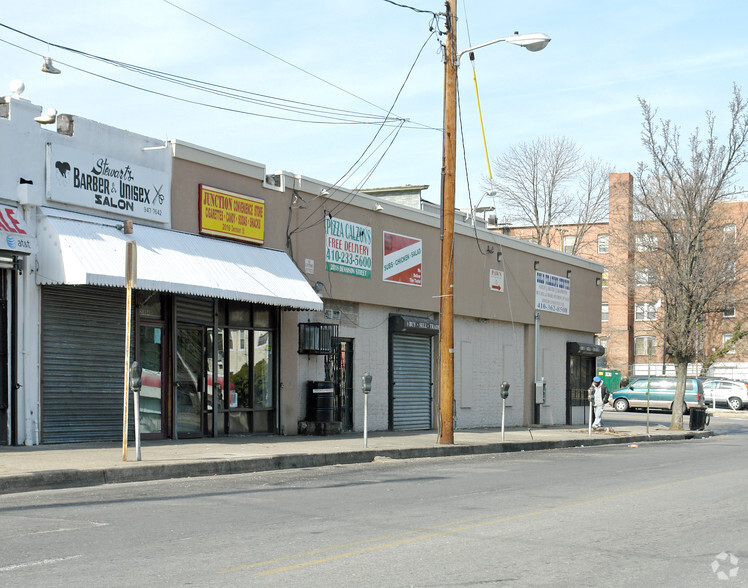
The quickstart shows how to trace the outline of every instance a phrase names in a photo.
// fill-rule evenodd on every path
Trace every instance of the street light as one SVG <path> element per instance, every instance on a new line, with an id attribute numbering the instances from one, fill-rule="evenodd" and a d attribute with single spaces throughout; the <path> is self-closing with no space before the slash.
<path id="1" fill-rule="evenodd" d="M 550 42 L 550 37 L 541 33 L 517 34 L 474 46 L 458 53 L 456 47 L 457 0 L 446 0 L 446 27 L 444 85 L 444 117 L 442 179 L 442 230 L 440 299 L 440 324 L 439 339 L 440 373 L 439 444 L 452 444 L 454 440 L 453 428 L 454 408 L 454 318 L 453 263 L 454 222 L 455 202 L 457 71 L 461 54 L 495 43 L 505 42 L 523 47 L 531 51 L 540 51 Z"/>
<path id="2" fill-rule="evenodd" d="M 479 207 L 481 206 L 476 206 L 471 209 L 472 226 L 475 226 L 476 216 L 477 213 L 483 213 L 496 210 L 494 206 L 487 206 Z"/>

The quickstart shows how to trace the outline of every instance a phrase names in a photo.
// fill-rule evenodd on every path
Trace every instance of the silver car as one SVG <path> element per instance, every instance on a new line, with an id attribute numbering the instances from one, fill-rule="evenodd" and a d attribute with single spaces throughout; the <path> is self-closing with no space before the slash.
<path id="1" fill-rule="evenodd" d="M 706 405 L 721 404 L 727 404 L 734 410 L 739 410 L 748 405 L 748 383 L 741 381 L 722 379 L 706 379 L 703 384 Z"/>

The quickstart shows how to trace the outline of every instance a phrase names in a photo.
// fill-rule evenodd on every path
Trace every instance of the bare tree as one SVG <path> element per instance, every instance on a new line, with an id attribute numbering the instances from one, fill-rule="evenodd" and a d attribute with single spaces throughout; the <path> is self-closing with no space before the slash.
<path id="1" fill-rule="evenodd" d="M 491 190 L 495 190 L 506 210 L 506 216 L 509 220 L 516 221 L 532 226 L 535 231 L 534 241 L 541 245 L 550 246 L 553 231 L 559 226 L 572 223 L 578 226 L 573 252 L 577 250 L 591 224 L 603 221 L 607 214 L 607 195 L 608 177 L 611 167 L 596 159 L 583 160 L 580 150 L 573 141 L 566 138 L 546 138 L 513 146 L 493 162 L 494 177 L 489 184 Z"/>
<path id="2" fill-rule="evenodd" d="M 719 144 L 714 125 L 716 117 L 709 111 L 706 116 L 706 133 L 702 136 L 697 128 L 689 138 L 686 149 L 681 152 L 679 128 L 668 120 L 656 120 L 656 111 L 645 100 L 640 99 L 643 118 L 641 138 L 650 160 L 648 164 L 640 163 L 635 176 L 635 197 L 637 242 L 636 266 L 646 270 L 650 278 L 649 285 L 659 294 L 664 316 L 660 324 L 665 345 L 676 366 L 677 384 L 670 429 L 682 429 L 684 398 L 688 365 L 697 358 L 701 327 L 706 315 L 725 305 L 725 301 L 733 298 L 747 269 L 741 264 L 739 252 L 743 246 L 742 226 L 735 226 L 736 219 L 726 217 L 720 205 L 738 193 L 734 183 L 739 169 L 748 159 L 748 106 L 735 86 L 730 106 L 731 120 L 726 144 Z M 725 233 L 728 223 L 736 229 Z"/>
<path id="3" fill-rule="evenodd" d="M 610 174 L 613 170 L 612 166 L 597 158 L 591 158 L 584 161 L 577 175 L 577 190 L 572 196 L 572 201 L 569 213 L 571 217 L 571 222 L 575 227 L 575 238 L 571 253 L 576 254 L 583 243 L 585 235 L 593 224 L 606 221 L 608 214 L 608 208 L 609 196 L 608 191 Z"/>

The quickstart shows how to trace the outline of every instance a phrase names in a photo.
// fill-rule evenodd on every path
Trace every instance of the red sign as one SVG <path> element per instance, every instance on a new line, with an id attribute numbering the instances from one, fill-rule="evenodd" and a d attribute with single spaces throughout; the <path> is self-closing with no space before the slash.
<path id="1" fill-rule="evenodd" d="M 391 233 L 384 231 L 383 236 L 383 280 L 416 286 L 422 286 L 422 239 Z"/>

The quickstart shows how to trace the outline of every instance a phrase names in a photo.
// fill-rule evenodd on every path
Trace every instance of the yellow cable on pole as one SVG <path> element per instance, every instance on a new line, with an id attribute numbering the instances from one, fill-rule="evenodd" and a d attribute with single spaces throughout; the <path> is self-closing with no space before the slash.
<path id="1" fill-rule="evenodd" d="M 474 64 L 473 66 L 473 76 L 476 95 L 479 117 L 486 158 L 488 170 L 489 178 L 492 179 L 492 175 L 485 134 L 484 126 L 483 122 L 478 89 L 477 83 L 477 79 Z M 471 63 L 474 60 L 474 56 L 472 52 L 470 54 Z"/>

